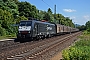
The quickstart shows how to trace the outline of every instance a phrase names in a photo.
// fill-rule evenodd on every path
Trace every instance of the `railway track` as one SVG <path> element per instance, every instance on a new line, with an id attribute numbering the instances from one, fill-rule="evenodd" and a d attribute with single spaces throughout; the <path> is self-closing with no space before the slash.
<path id="1" fill-rule="evenodd" d="M 12 55 L 12 53 L 14 53 L 15 52 L 15 54 L 14 55 L 18 53 L 20 54 L 27 50 L 26 49 L 28 49 L 29 48 L 30 50 L 36 47 L 38 47 L 39 45 L 41 45 L 41 44 L 46 44 L 46 42 L 48 42 L 50 39 L 49 40 L 46 39 L 41 41 L 27 42 L 27 43 L 17 44 L 17 45 L 8 46 L 8 47 L 7 46 L 3 48 L 2 48 L 3 50 L 0 51 L 3 51 L 1 54 L 1 55 L 3 55 L 3 56 L 1 56 L 1 58 L 3 57 L 3 58 L 5 58 L 4 56 L 7 56 L 8 57 L 9 55 Z M 12 48 L 9 48 L 9 47 L 12 47 Z M 21 51 L 21 50 L 23 50 Z M 11 51 L 9 52 L 9 51 Z M 16 53 L 16 52 L 18 52 Z M 61 36 L 62 37 L 62 36 Z M 54 39 L 55 39 L 55 38 Z M 45 41 L 46 40 L 46 41 Z M 16 46 L 16 47 L 15 46 Z M 6 49 L 5 49 L 6 48 Z M 2 53 L 3 53 L 3 54 Z M 4 54 L 4 55 L 3 54 Z M 8 55 L 7 55 L 8 54 Z"/>
<path id="2" fill-rule="evenodd" d="M 47 60 L 51 57 L 48 57 L 57 53 L 54 53 L 58 51 L 58 50 L 62 50 L 63 49 L 67 46 L 69 46 L 73 41 L 74 43 L 74 41 L 76 38 L 81 32 L 76 32 L 78 33 L 74 33 L 70 35 L 69 34 L 60 36 L 54 37 L 47 39 L 36 41 L 28 42 L 15 45 L 11 45 L 8 47 L 6 48 L 5 46 L 4 48 L 0 50 L 1 51 L 0 54 L 0 60 L 43 60 L 44 59 L 45 60 L 46 57 L 46 60 Z"/>

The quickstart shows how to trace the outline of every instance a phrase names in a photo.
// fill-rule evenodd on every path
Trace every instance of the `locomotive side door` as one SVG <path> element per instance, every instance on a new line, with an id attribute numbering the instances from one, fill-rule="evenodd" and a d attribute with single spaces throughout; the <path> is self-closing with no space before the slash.
<path id="1" fill-rule="evenodd" d="M 35 22 L 34 27 L 33 34 L 35 38 L 38 34 L 38 24 L 36 23 Z"/>

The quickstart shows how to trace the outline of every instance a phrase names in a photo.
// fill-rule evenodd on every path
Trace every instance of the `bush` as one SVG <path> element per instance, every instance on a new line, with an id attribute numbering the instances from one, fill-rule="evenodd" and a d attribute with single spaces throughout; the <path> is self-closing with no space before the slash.
<path id="1" fill-rule="evenodd" d="M 68 49 L 64 50 L 63 51 L 62 55 L 64 59 L 65 60 L 90 60 L 90 47 L 86 46 L 82 47 L 72 47 Z"/>
<path id="2" fill-rule="evenodd" d="M 6 34 L 6 30 L 5 29 L 1 27 L 1 24 L 0 26 L 0 36 L 5 36 Z"/>
<path id="3" fill-rule="evenodd" d="M 83 35 L 84 38 L 81 38 L 85 40 L 83 40 L 77 41 L 74 46 L 73 46 L 68 49 L 62 51 L 62 55 L 64 59 L 65 60 L 90 60 L 90 37 L 87 36 L 89 35 Z"/>
<path id="4" fill-rule="evenodd" d="M 86 30 L 89 32 L 90 32 L 90 27 Z"/>
<path id="5" fill-rule="evenodd" d="M 85 34 L 90 34 L 90 32 L 86 30 L 82 33 Z"/>

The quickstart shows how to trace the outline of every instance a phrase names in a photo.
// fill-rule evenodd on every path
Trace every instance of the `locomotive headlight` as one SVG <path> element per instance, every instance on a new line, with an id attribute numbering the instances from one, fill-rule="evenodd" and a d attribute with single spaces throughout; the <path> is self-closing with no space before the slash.
<path id="1" fill-rule="evenodd" d="M 20 27 L 19 25 L 19 29 L 22 29 L 21 25 Z"/>
<path id="2" fill-rule="evenodd" d="M 17 32 L 20 33 L 20 32 L 21 31 Z"/>
<path id="3" fill-rule="evenodd" d="M 27 32 L 30 33 L 30 32 L 31 31 Z"/>

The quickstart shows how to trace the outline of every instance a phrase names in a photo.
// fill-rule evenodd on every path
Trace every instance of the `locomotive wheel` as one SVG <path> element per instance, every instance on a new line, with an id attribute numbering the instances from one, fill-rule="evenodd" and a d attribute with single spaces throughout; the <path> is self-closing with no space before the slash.
<path id="1" fill-rule="evenodd" d="M 19 39 L 15 39 L 14 42 L 19 42 Z"/>
<path id="2" fill-rule="evenodd" d="M 45 36 L 42 36 L 42 39 L 45 39 Z"/>
<path id="3" fill-rule="evenodd" d="M 51 38 L 51 35 L 49 33 L 49 38 Z"/>
<path id="4" fill-rule="evenodd" d="M 39 36 L 36 36 L 36 40 L 39 40 Z"/>

